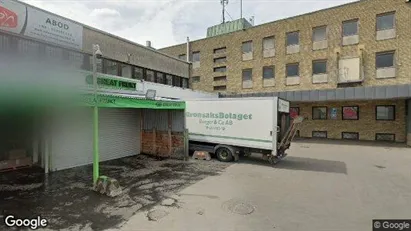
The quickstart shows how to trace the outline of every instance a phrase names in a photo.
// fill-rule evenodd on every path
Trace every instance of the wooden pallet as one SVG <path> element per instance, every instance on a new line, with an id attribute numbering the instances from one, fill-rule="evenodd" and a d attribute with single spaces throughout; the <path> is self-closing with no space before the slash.
<path id="1" fill-rule="evenodd" d="M 4 172 L 16 170 L 24 168 L 31 167 L 32 165 L 32 160 L 30 157 L 27 157 L 23 158 L 10 160 L 0 161 L 0 172 Z"/>

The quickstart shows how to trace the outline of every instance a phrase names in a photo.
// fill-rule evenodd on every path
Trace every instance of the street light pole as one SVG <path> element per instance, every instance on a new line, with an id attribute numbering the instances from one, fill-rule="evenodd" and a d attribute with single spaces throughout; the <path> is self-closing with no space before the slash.
<path id="1" fill-rule="evenodd" d="M 97 45 L 93 44 L 93 57 L 92 61 L 93 69 L 93 94 L 94 98 L 93 113 L 93 182 L 94 186 L 96 184 L 99 177 L 99 136 L 98 118 L 99 116 L 98 106 L 97 95 L 97 89 L 98 85 L 97 80 L 97 56 L 101 56 L 101 52 L 99 46 L 100 45 Z"/>

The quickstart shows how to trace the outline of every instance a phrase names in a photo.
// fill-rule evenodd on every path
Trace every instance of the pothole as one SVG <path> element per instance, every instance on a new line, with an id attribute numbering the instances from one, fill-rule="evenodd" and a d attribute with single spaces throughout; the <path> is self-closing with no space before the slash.
<path id="1" fill-rule="evenodd" d="M 238 199 L 230 199 L 222 204 L 222 206 L 223 210 L 224 210 L 231 213 L 242 215 L 248 215 L 254 212 L 255 210 L 254 206 L 251 204 L 249 202 Z"/>

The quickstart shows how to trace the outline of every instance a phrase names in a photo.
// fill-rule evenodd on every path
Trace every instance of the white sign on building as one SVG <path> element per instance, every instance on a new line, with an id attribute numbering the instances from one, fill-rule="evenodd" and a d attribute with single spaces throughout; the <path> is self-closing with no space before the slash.
<path id="1" fill-rule="evenodd" d="M 2 30 L 41 40 L 63 46 L 82 50 L 83 36 L 83 26 L 65 19 L 25 5 L 21 3 L 10 0 L 0 0 L 0 30 Z"/>

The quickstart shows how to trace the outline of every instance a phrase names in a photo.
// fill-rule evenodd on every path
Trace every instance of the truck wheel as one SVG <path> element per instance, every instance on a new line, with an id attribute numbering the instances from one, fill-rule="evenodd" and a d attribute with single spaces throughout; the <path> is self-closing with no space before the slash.
<path id="1" fill-rule="evenodd" d="M 225 147 L 222 147 L 217 149 L 216 154 L 217 159 L 222 162 L 231 162 L 233 159 L 233 154 L 231 150 Z"/>

